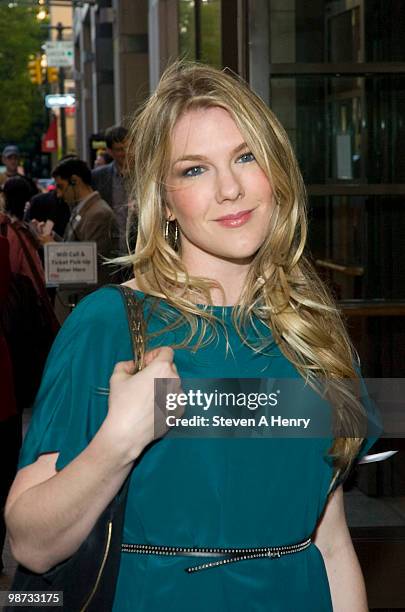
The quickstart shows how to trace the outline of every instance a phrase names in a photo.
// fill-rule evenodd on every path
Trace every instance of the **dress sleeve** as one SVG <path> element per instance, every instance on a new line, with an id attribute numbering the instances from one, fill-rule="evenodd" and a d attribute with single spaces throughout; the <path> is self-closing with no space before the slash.
<path id="1" fill-rule="evenodd" d="M 41 385 L 34 404 L 32 419 L 20 453 L 19 469 L 34 462 L 40 454 L 55 452 L 59 453 L 56 468 L 60 470 L 78 455 L 89 443 L 101 425 L 107 413 L 109 380 L 116 362 L 133 358 L 126 314 L 121 295 L 114 288 L 104 288 L 94 292 L 82 300 L 67 319 L 55 341 L 48 358 Z"/>

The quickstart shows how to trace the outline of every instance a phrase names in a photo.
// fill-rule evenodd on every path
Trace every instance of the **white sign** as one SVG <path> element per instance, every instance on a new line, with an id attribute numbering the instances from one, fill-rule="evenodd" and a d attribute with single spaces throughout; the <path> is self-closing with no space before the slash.
<path id="1" fill-rule="evenodd" d="M 82 285 L 93 284 L 97 283 L 97 249 L 96 242 L 56 242 L 44 244 L 45 277 L 47 285 L 62 285 L 60 284 Z"/>
<path id="2" fill-rule="evenodd" d="M 47 65 L 50 67 L 72 67 L 74 63 L 74 50 L 72 41 L 49 41 L 45 43 L 45 48 L 47 59 Z"/>
<path id="3" fill-rule="evenodd" d="M 76 102 L 75 95 L 73 94 L 49 94 L 45 96 L 45 104 L 47 108 L 61 108 L 74 107 Z"/>

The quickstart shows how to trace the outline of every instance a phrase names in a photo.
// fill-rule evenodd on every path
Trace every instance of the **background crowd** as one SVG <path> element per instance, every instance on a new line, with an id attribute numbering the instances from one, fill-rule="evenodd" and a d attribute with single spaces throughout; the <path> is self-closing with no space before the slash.
<path id="1" fill-rule="evenodd" d="M 110 282 L 121 282 L 129 276 L 129 272 L 106 264 L 106 260 L 116 257 L 128 250 L 125 237 L 128 211 L 134 209 L 129 200 L 126 179 L 126 144 L 127 130 L 119 125 L 107 129 L 105 136 L 107 149 L 98 151 L 93 169 L 84 161 L 73 155 L 62 158 L 52 172 L 54 183 L 48 191 L 42 192 L 32 179 L 25 175 L 20 164 L 20 153 L 17 145 L 8 145 L 3 149 L 2 160 L 5 170 L 0 176 L 0 371 L 2 400 L 0 406 L 0 458 L 3 476 L 0 485 L 0 572 L 3 567 L 1 556 L 5 537 L 3 510 L 8 491 L 15 474 L 22 435 L 22 413 L 32 405 L 39 386 L 47 355 L 60 326 L 73 307 L 88 293 Z M 47 287 L 44 270 L 44 246 L 47 242 L 95 242 L 97 246 L 97 283 L 72 289 L 67 286 Z M 129 247 L 135 247 L 133 238 Z"/>

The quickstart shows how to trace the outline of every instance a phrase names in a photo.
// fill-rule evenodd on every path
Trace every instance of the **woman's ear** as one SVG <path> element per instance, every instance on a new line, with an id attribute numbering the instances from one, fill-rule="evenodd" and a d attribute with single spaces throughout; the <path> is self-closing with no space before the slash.
<path id="1" fill-rule="evenodd" d="M 166 202 L 164 205 L 164 210 L 165 220 L 170 221 L 174 221 L 175 219 L 175 218 L 168 204 Z"/>

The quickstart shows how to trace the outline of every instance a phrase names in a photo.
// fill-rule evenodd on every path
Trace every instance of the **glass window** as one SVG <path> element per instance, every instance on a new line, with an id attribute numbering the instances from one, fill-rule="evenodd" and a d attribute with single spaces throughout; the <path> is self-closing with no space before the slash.
<path id="1" fill-rule="evenodd" d="M 305 179 L 307 183 L 339 182 L 376 183 L 405 183 L 405 124 L 403 120 L 405 113 L 405 76 L 397 75 L 357 77 L 344 76 L 332 77 L 317 74 L 293 77 L 270 77 L 270 106 L 286 129 L 295 148 Z"/>
<path id="2" fill-rule="evenodd" d="M 179 51 L 181 56 L 186 57 L 191 60 L 196 60 L 196 34 L 195 11 L 195 0 L 179 0 L 178 11 L 179 9 Z"/>
<path id="3" fill-rule="evenodd" d="M 201 0 L 200 9 L 200 57 L 201 61 L 216 67 L 221 67 L 221 9 L 221 0 Z"/>
<path id="4" fill-rule="evenodd" d="M 404 4 L 403 0 L 364 0 L 365 43 L 365 58 L 367 62 L 396 61 L 405 61 L 405 17 Z"/>
<path id="5" fill-rule="evenodd" d="M 216 67 L 222 67 L 222 54 L 221 45 L 222 41 L 221 18 L 221 0 L 179 0 L 179 47 L 180 55 L 189 59 L 198 60 Z"/>
<path id="6" fill-rule="evenodd" d="M 309 196 L 309 207 L 310 228 L 309 235 L 310 249 L 317 264 L 317 268 L 332 287 L 337 299 L 392 300 L 405 300 L 405 259 L 403 255 L 403 236 L 405 232 L 405 217 L 403 213 L 405 202 L 405 196 L 360 196 Z"/>
<path id="7" fill-rule="evenodd" d="M 282 62 L 359 62 L 404 61 L 405 57 L 405 13 L 403 9 L 403 0 L 378 0 L 338 1 L 305 0 L 305 2 L 296 0 L 268 0 L 270 33 L 270 59 L 271 63 Z M 360 27 L 363 22 L 364 30 Z"/>
<path id="8" fill-rule="evenodd" d="M 362 60 L 360 28 L 360 10 L 358 6 L 349 10 L 344 10 L 331 15 L 327 19 L 327 47 L 328 61 L 333 62 L 357 62 Z"/>

